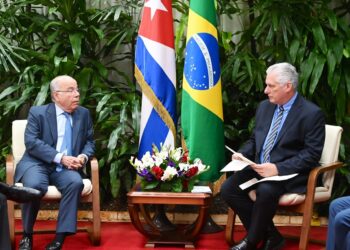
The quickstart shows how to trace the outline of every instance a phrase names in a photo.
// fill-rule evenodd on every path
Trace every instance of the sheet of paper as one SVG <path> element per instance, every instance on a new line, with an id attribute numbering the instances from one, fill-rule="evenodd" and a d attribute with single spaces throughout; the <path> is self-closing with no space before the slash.
<path id="1" fill-rule="evenodd" d="M 256 164 L 254 162 L 243 156 L 242 159 L 244 161 L 250 164 Z M 227 149 L 234 154 L 238 153 L 232 149 L 226 145 L 225 144 L 226 149 Z"/>
<path id="2" fill-rule="evenodd" d="M 209 186 L 194 186 L 191 192 L 194 193 L 212 193 L 212 192 Z"/>
<path id="3" fill-rule="evenodd" d="M 279 176 L 273 176 L 264 178 L 259 180 L 255 178 L 252 179 L 246 182 L 241 184 L 239 187 L 243 190 L 257 183 L 267 181 L 282 181 L 290 179 L 298 175 L 298 173 L 295 173 L 295 174 Z"/>
<path id="4" fill-rule="evenodd" d="M 221 172 L 238 171 L 242 170 L 244 168 L 249 165 L 251 165 L 248 162 L 239 160 L 233 160 L 227 164 L 222 170 L 221 168 Z"/>

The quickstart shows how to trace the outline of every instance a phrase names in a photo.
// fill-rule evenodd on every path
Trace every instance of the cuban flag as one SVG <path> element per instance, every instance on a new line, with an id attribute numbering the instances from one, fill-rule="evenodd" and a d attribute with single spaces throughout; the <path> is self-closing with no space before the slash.
<path id="1" fill-rule="evenodd" d="M 159 148 L 161 144 L 166 145 L 174 146 L 175 142 L 176 128 L 176 80 L 174 39 L 172 9 L 172 5 L 171 0 L 146 0 L 144 6 L 136 44 L 135 65 L 135 77 L 142 90 L 142 100 L 139 149 L 138 156 L 140 158 L 148 151 L 152 152 L 152 144 L 154 144 Z"/>

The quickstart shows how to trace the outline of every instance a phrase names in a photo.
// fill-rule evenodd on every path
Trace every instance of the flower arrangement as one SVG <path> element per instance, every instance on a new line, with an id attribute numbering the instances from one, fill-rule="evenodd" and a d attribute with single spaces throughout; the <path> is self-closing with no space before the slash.
<path id="1" fill-rule="evenodd" d="M 172 148 L 168 146 L 161 145 L 160 151 L 154 144 L 152 150 L 152 154 L 148 152 L 144 154 L 141 160 L 131 156 L 130 163 L 135 169 L 138 175 L 141 176 L 141 188 L 144 190 L 157 190 L 167 192 L 174 192 L 191 191 L 197 176 L 210 168 L 202 163 L 200 159 L 196 159 L 192 162 L 188 155 L 188 151 L 183 150 L 181 147 L 176 148 Z"/>

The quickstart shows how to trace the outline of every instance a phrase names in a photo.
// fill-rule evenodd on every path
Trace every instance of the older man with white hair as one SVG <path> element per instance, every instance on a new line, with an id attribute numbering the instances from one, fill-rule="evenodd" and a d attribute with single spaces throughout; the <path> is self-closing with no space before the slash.
<path id="1" fill-rule="evenodd" d="M 66 235 L 76 234 L 77 222 L 77 210 L 81 192 L 83 188 L 82 176 L 84 167 L 89 158 L 94 154 L 95 149 L 95 145 L 93 137 L 93 126 L 89 111 L 85 108 L 78 105 L 80 97 L 77 81 L 71 77 L 66 75 L 62 75 L 53 79 L 50 84 L 51 95 L 53 103 L 41 106 L 35 106 L 30 109 L 28 116 L 28 121 L 25 133 L 25 142 L 26 150 L 16 169 L 15 176 L 15 181 L 21 181 L 25 187 L 34 188 L 41 191 L 42 195 L 46 193 L 49 185 L 55 185 L 62 195 L 60 203 L 55 239 L 51 243 L 46 246 L 46 250 L 54 250 L 61 249 Z M 33 201 L 22 205 L 22 217 L 24 233 L 19 245 L 19 250 L 28 250 L 32 249 L 33 241 L 32 237 L 34 224 L 40 207 L 40 201 Z"/>

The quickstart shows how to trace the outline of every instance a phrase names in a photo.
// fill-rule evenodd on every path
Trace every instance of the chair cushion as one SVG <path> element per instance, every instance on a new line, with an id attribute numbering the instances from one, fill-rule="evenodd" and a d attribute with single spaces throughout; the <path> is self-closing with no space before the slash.
<path id="1" fill-rule="evenodd" d="M 279 205 L 282 206 L 289 206 L 301 204 L 305 199 L 306 195 L 304 194 L 291 193 L 287 193 L 287 194 L 282 195 L 279 200 Z M 316 203 L 328 200 L 330 198 L 329 195 L 328 189 L 324 187 L 316 187 L 315 194 L 314 203 Z M 254 202 L 256 199 L 256 192 L 257 191 L 253 190 L 249 192 L 249 196 Z"/>
<path id="2" fill-rule="evenodd" d="M 59 199 L 61 198 L 61 194 L 55 186 L 51 185 L 48 188 L 48 190 L 45 195 L 44 194 L 43 200 L 54 200 Z M 84 187 L 81 194 L 82 197 L 89 195 L 92 191 L 92 184 L 90 180 L 91 179 L 83 179 Z M 19 186 L 23 186 L 23 184 L 21 183 L 17 183 L 14 185 Z"/>

